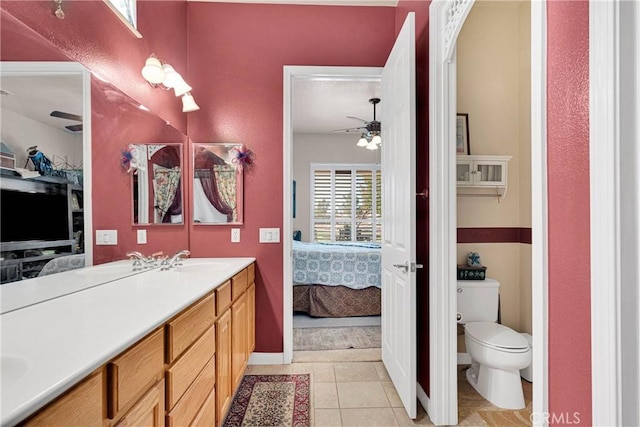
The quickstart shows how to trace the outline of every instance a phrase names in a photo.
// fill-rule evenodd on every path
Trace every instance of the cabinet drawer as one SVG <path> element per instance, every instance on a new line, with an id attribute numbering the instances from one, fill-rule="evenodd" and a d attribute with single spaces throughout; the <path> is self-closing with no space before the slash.
<path id="1" fill-rule="evenodd" d="M 171 363 L 178 357 L 204 332 L 212 326 L 215 320 L 215 294 L 211 294 L 181 314 L 176 318 L 167 324 L 166 328 L 167 332 L 167 363 Z"/>
<path id="2" fill-rule="evenodd" d="M 253 263 L 247 267 L 248 277 L 248 283 L 250 286 L 250 284 L 255 282 L 255 263 Z"/>
<path id="3" fill-rule="evenodd" d="M 231 281 L 227 281 L 216 289 L 216 315 L 219 316 L 231 305 L 232 298 L 231 289 Z"/>
<path id="4" fill-rule="evenodd" d="M 175 406 L 167 415 L 167 427 L 187 426 L 195 419 L 199 410 L 207 398 L 214 388 L 215 382 L 215 361 L 212 357 L 200 373 Z"/>
<path id="5" fill-rule="evenodd" d="M 107 365 L 108 373 L 108 416 L 111 420 L 122 410 L 139 399 L 151 386 L 161 379 L 164 366 L 164 357 L 163 344 L 164 340 L 163 329 L 159 329 L 115 359 Z"/>
<path id="6" fill-rule="evenodd" d="M 185 352 L 167 372 L 167 401 L 166 403 L 167 409 L 172 409 L 195 379 L 205 365 L 212 357 L 215 351 L 215 328 L 213 325 L 190 349 Z"/>
<path id="7" fill-rule="evenodd" d="M 233 300 L 239 297 L 246 289 L 248 284 L 247 280 L 248 276 L 248 272 L 246 268 L 232 278 L 232 296 Z"/>
<path id="8" fill-rule="evenodd" d="M 115 427 L 137 427 L 141 426 L 156 427 L 161 427 L 165 425 L 164 420 L 165 416 L 164 405 L 164 381 L 161 381 L 148 391 L 140 401 L 136 403 L 126 415 L 119 421 L 115 425 Z"/>
<path id="9" fill-rule="evenodd" d="M 193 421 L 190 427 L 208 427 L 215 426 L 215 390 L 212 390 L 200 410 L 196 417 Z"/>
<path id="10" fill-rule="evenodd" d="M 58 399 L 25 423 L 25 426 L 40 426 L 44 427 L 77 425 L 80 426 L 102 426 L 104 416 L 103 401 L 103 371 L 101 370 L 92 375 Z"/>

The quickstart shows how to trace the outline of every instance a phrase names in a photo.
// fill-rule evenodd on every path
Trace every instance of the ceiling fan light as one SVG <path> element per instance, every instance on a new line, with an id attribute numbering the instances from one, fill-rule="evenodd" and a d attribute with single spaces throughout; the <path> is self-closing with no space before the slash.
<path id="1" fill-rule="evenodd" d="M 154 84 L 158 84 L 162 83 L 165 77 L 165 73 L 159 59 L 151 55 L 146 61 L 144 66 L 141 72 L 143 77 L 150 83 Z"/>
<path id="2" fill-rule="evenodd" d="M 366 147 L 369 143 L 367 140 L 365 135 L 363 134 L 359 140 L 356 145 L 359 147 Z"/>
<path id="3" fill-rule="evenodd" d="M 182 98 L 183 108 L 182 112 L 191 112 L 199 110 L 200 108 L 196 103 L 193 97 L 190 93 L 186 93 Z"/>
<path id="4" fill-rule="evenodd" d="M 371 150 L 377 150 L 379 148 L 377 144 L 373 140 L 367 144 L 366 149 Z"/>
<path id="5" fill-rule="evenodd" d="M 371 143 L 378 145 L 381 145 L 381 137 L 379 135 L 375 135 L 372 139 Z"/>

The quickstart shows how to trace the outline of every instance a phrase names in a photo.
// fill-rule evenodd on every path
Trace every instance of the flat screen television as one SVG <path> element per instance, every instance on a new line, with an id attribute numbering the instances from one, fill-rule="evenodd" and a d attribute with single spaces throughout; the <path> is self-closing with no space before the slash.
<path id="1" fill-rule="evenodd" d="M 20 191 L 2 188 L 0 192 L 0 241 L 7 242 L 38 240 L 52 241 L 69 239 L 69 223 L 68 204 L 66 191 L 61 191 L 57 188 L 52 191 Z"/>

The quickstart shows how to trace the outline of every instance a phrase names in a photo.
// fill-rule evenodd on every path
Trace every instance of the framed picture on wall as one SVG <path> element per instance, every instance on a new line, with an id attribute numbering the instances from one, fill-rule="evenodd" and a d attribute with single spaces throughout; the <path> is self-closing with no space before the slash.
<path id="1" fill-rule="evenodd" d="M 456 120 L 456 153 L 459 155 L 470 155 L 469 128 L 468 117 L 468 113 L 458 113 Z"/>

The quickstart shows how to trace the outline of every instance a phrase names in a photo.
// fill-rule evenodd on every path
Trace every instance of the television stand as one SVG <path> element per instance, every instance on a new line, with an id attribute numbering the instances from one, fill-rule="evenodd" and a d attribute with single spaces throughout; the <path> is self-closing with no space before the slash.
<path id="1" fill-rule="evenodd" d="M 24 279 L 36 277 L 40 271 L 49 260 L 62 256 L 69 255 L 75 253 L 75 240 L 59 240 L 55 241 L 35 241 L 13 242 L 5 242 L 1 244 L 2 258 L 0 261 L 0 284 L 8 283 Z"/>

